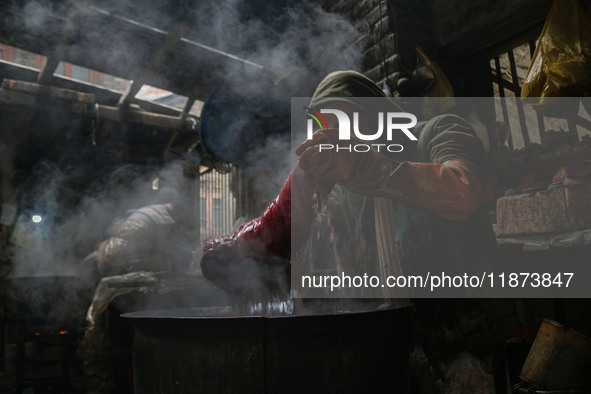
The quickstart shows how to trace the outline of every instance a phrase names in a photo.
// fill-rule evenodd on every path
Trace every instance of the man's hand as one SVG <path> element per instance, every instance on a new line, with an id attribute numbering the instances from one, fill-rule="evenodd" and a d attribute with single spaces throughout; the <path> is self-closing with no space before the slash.
<path id="1" fill-rule="evenodd" d="M 331 187 L 336 183 L 340 183 L 349 190 L 359 194 L 387 198 L 409 206 L 432 211 L 447 219 L 454 220 L 464 220 L 480 207 L 489 202 L 492 196 L 492 191 L 480 174 L 476 167 L 462 160 L 448 160 L 443 163 L 418 163 L 402 162 L 391 159 L 373 149 L 366 152 L 351 152 L 342 149 L 337 152 L 335 147 L 339 143 L 338 130 L 329 129 L 317 132 L 312 139 L 305 142 L 296 149 L 299 159 L 299 164 L 306 178 L 321 185 Z M 319 144 L 332 144 L 335 148 L 320 151 Z M 351 139 L 345 145 L 356 144 L 358 140 Z"/>
<path id="2" fill-rule="evenodd" d="M 314 134 L 312 139 L 304 142 L 296 148 L 296 153 L 299 157 L 298 165 L 303 171 L 306 178 L 314 182 L 321 184 L 333 185 L 336 183 L 345 183 L 356 174 L 361 160 L 366 156 L 373 154 L 369 152 L 363 153 L 350 152 L 346 150 L 341 150 L 337 151 L 336 147 L 339 143 L 338 134 L 338 130 L 333 129 L 319 131 Z M 324 148 L 320 149 L 320 144 L 328 144 L 333 145 L 332 149 Z M 345 145 L 355 145 L 356 140 L 352 139 Z"/>

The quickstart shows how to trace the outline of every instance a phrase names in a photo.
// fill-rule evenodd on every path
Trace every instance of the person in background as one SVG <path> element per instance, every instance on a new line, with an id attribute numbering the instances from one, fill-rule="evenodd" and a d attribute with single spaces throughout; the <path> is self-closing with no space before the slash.
<path id="1" fill-rule="evenodd" d="M 186 272 L 191 262 L 193 251 L 193 244 L 190 238 L 191 231 L 188 227 L 190 220 L 188 220 L 190 209 L 185 200 L 171 187 L 163 187 L 156 195 L 152 204 L 133 210 L 128 210 L 125 216 L 115 221 L 109 230 L 108 238 L 98 244 L 94 251 L 85 257 L 79 267 L 79 276 L 86 276 L 89 282 L 95 285 L 101 277 L 120 275 L 137 271 L 151 271 Z"/>
<path id="2" fill-rule="evenodd" d="M 103 241 L 78 265 L 78 284 L 79 302 L 84 305 L 86 313 L 86 326 L 84 330 L 84 336 L 79 345 L 78 356 L 83 362 L 85 392 L 93 393 L 115 392 L 119 393 L 132 392 L 128 380 L 131 346 L 128 329 L 111 322 L 110 316 L 114 313 L 107 308 L 118 289 L 110 289 L 105 281 L 112 277 L 144 271 L 151 272 L 187 272 L 192 262 L 195 242 L 193 241 L 191 205 L 171 187 L 163 187 L 158 192 L 150 205 L 126 211 L 125 216 L 116 220 L 109 230 L 108 237 Z"/>

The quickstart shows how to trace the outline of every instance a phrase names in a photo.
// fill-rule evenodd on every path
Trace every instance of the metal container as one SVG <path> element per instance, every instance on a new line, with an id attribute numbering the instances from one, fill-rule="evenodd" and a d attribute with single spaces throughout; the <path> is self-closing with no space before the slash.
<path id="1" fill-rule="evenodd" d="M 133 360 L 135 393 L 287 393 L 320 392 L 327 393 L 406 392 L 408 388 L 409 317 L 406 309 L 375 310 L 350 313 L 314 314 L 274 317 L 250 316 L 234 316 L 230 308 L 199 308 L 180 310 L 130 313 L 123 316 L 130 318 L 135 327 Z"/>
<path id="2" fill-rule="evenodd" d="M 575 392 L 589 392 L 591 388 L 591 338 L 551 320 L 544 319 L 530 351 L 521 371 L 520 378 L 540 390 L 555 391 L 563 391 L 578 390 Z"/>

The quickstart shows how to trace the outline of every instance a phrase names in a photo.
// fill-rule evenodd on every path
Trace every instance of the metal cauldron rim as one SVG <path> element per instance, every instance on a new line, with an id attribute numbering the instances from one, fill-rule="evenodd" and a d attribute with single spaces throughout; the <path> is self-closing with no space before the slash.
<path id="1" fill-rule="evenodd" d="M 391 304 L 389 307 L 376 309 L 338 310 L 329 313 L 325 312 L 318 313 L 308 312 L 293 314 L 284 314 L 272 315 L 255 314 L 251 315 L 241 314 L 235 314 L 233 308 L 229 306 L 223 307 L 179 308 L 175 309 L 152 310 L 124 313 L 121 317 L 135 320 L 146 319 L 190 320 L 223 320 L 256 319 L 311 318 L 336 317 L 369 314 L 390 312 L 407 308 L 403 305 Z M 185 312 L 192 311 L 199 312 L 204 310 L 219 311 L 233 314 L 200 314 L 190 315 Z"/>

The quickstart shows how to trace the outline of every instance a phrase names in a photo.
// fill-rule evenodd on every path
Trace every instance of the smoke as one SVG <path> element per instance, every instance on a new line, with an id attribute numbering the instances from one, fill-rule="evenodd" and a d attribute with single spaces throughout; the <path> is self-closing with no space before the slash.
<path id="1" fill-rule="evenodd" d="M 62 17 L 67 14 L 63 11 L 67 11 L 66 5 L 62 3 L 40 0 L 42 1 L 33 0 L 25 3 L 21 9 L 14 9 L 14 26 L 10 27 L 19 27 L 29 35 L 34 36 L 40 36 L 45 32 L 48 25 L 52 24 L 52 19 L 61 15 Z"/>
<path id="2" fill-rule="evenodd" d="M 161 203 L 162 193 L 153 189 L 153 179 L 159 178 L 159 189 L 171 188 L 175 189 L 182 188 L 183 178 L 179 163 L 172 163 L 160 169 L 150 168 L 143 168 L 138 165 L 125 165 L 100 174 L 94 173 L 88 168 L 66 169 L 60 168 L 55 164 L 45 161 L 40 163 L 30 176 L 20 202 L 20 214 L 11 239 L 13 246 L 13 276 L 75 275 L 79 263 L 86 254 L 92 251 L 96 244 L 108 237 L 108 231 L 116 219 L 127 216 L 130 210 L 137 209 L 150 204 Z M 97 176 L 95 181 L 85 185 L 80 185 L 80 178 L 86 178 Z"/>
<path id="3" fill-rule="evenodd" d="M 268 2 L 256 0 L 226 0 L 196 4 L 166 0 L 151 0 L 146 4 L 134 1 L 107 1 L 80 8 L 78 18 L 83 21 L 79 33 L 69 45 L 66 55 L 69 59 L 80 59 L 84 66 L 97 69 L 119 70 L 121 77 L 132 79 L 141 72 L 157 48 L 158 42 L 146 42 L 133 23 L 138 22 L 144 25 L 146 32 L 155 35 L 153 28 L 159 31 L 153 38 L 157 39 L 178 26 L 179 22 L 186 22 L 190 29 L 183 35 L 186 39 L 244 59 L 246 62 L 222 56 L 214 51 L 196 49 L 191 43 L 183 46 L 197 55 L 187 54 L 182 65 L 178 59 L 172 59 L 161 68 L 169 75 L 187 76 L 187 83 L 191 83 L 200 74 L 212 75 L 216 82 L 226 82 L 245 98 L 260 96 L 262 79 L 281 81 L 283 90 L 279 90 L 279 96 L 310 95 L 315 85 L 329 72 L 341 69 L 359 69 L 363 50 L 355 44 L 362 33 L 343 16 L 324 10 L 319 4 L 309 1 L 300 2 L 283 0 Z M 55 2 L 40 0 L 11 3 L 1 19 L 6 28 L 14 31 L 27 42 L 44 42 L 50 47 L 58 43 L 61 32 L 61 23 L 69 13 L 69 2 Z"/>
<path id="4" fill-rule="evenodd" d="M 311 96 L 315 87 L 328 72 L 343 69 L 359 69 L 363 51 L 354 44 L 361 33 L 343 16 L 328 12 L 313 2 L 273 2 L 227 0 L 196 5 L 193 9 L 186 5 L 179 7 L 175 16 L 191 22 L 186 38 L 232 54 L 260 66 L 256 67 L 244 62 L 227 60 L 220 63 L 220 55 L 196 59 L 196 65 L 179 64 L 179 59 L 171 59 L 165 65 L 171 73 L 186 75 L 189 82 L 205 70 L 234 94 L 234 102 L 244 107 L 238 122 L 248 128 L 252 116 L 264 114 L 269 120 L 248 135 L 256 143 L 244 153 L 247 175 L 253 182 L 261 208 L 275 197 L 290 172 L 289 101 L 291 96 Z M 95 173 L 99 166 L 81 152 L 69 157 L 72 151 L 63 151 L 68 163 L 52 158 L 38 162 L 25 182 L 21 182 L 22 197 L 19 203 L 20 216 L 12 238 L 13 250 L 14 276 L 74 275 L 80 261 L 97 243 L 104 239 L 110 226 L 128 210 L 149 204 L 156 193 L 151 187 L 153 178 L 159 176 L 175 186 L 181 185 L 180 172 L 175 163 L 162 169 L 110 163 L 99 173 Z M 138 75 L 155 51 L 154 43 L 141 42 L 127 30 L 113 29 L 111 25 L 93 26 L 89 23 L 83 25 L 65 54 L 69 59 L 86 58 L 90 69 L 116 69 L 105 64 L 117 64 L 123 74 Z M 6 27 L 25 35 L 24 42 L 50 37 L 42 42 L 57 44 L 61 27 L 54 22 L 68 15 L 67 3 L 37 0 L 14 3 Z M 109 1 L 95 5 L 109 10 L 112 15 L 121 15 L 167 31 L 178 22 L 169 18 L 171 1 L 151 0 L 149 6 L 139 7 L 136 1 Z M 91 21 L 101 20 L 96 9 L 85 10 Z M 53 128 L 69 124 L 69 120 L 55 116 Z M 109 48 L 108 53 L 87 49 L 92 47 Z M 245 127 L 238 127 L 235 132 L 246 133 Z"/>
<path id="5" fill-rule="evenodd" d="M 244 170 L 245 177 L 250 180 L 252 189 L 252 196 L 258 206 L 255 210 L 254 214 L 261 213 L 273 200 L 277 195 L 287 178 L 291 170 L 291 160 L 289 160 L 290 150 L 290 141 L 282 136 L 270 136 L 257 147 L 247 154 L 247 160 L 250 164 Z"/>
<path id="6" fill-rule="evenodd" d="M 256 3 L 232 0 L 225 2 L 223 7 L 215 7 L 200 15 L 213 22 L 213 29 L 216 34 L 215 44 L 226 48 L 231 43 L 230 49 L 235 50 L 248 60 L 261 65 L 274 76 L 286 74 L 287 89 L 281 93 L 293 94 L 294 93 L 312 93 L 309 89 L 313 88 L 326 73 L 345 68 L 358 68 L 361 57 L 360 50 L 353 44 L 359 36 L 357 29 L 342 16 L 325 11 L 317 4 L 306 2 L 285 5 L 271 10 L 265 15 L 252 15 L 257 12 Z M 230 63 L 222 71 L 222 78 L 238 87 L 242 95 L 260 96 L 260 76 L 255 68 L 244 68 L 238 63 Z M 259 78 L 248 78 L 256 74 Z M 290 75 L 288 70 L 294 70 Z"/>
<path id="7" fill-rule="evenodd" d="M 326 11 L 319 4 L 309 1 L 300 2 L 281 0 L 266 2 L 255 0 L 226 0 L 193 4 L 163 0 L 151 0 L 146 3 L 131 1 L 107 1 L 79 8 L 80 18 L 85 18 L 79 33 L 69 46 L 67 56 L 103 66 L 106 61 L 133 75 L 138 75 L 155 50 L 156 42 L 146 43 L 131 26 L 137 21 L 146 27 L 146 33 L 152 27 L 161 33 L 171 31 L 182 21 L 190 26 L 184 38 L 239 57 L 248 62 L 222 57 L 213 51 L 198 51 L 203 59 L 196 59 L 196 64 L 179 64 L 177 58 L 167 63 L 165 68 L 185 75 L 189 69 L 194 75 L 204 71 L 209 75 L 217 75 L 217 79 L 232 84 L 240 95 L 260 94 L 260 79 L 284 76 L 289 86 L 287 93 L 309 93 L 325 74 L 338 69 L 359 68 L 363 51 L 355 43 L 361 34 L 355 26 L 343 16 Z M 70 3 L 33 0 L 3 6 L 7 11 L 2 19 L 6 29 L 14 30 L 27 41 L 40 40 L 51 45 L 59 42 L 60 24 L 68 14 Z M 114 21 L 114 17 L 132 21 L 128 22 Z M 131 29 L 120 29 L 127 24 Z"/>
<path id="8" fill-rule="evenodd" d="M 336 70 L 360 68 L 361 48 L 354 44 L 361 33 L 350 22 L 340 15 L 327 12 L 317 4 L 309 2 L 287 3 L 280 7 L 270 7 L 256 8 L 256 2 L 230 0 L 199 10 L 196 16 L 207 28 L 199 37 L 211 45 L 236 54 L 252 62 L 264 66 L 264 71 L 238 62 L 226 62 L 218 71 L 223 88 L 215 98 L 218 109 L 225 106 L 225 110 L 240 114 L 214 131 L 205 128 L 204 138 L 208 137 L 207 132 L 218 135 L 214 152 L 227 141 L 240 141 L 224 148 L 223 156 L 238 157 L 241 164 L 245 164 L 247 176 L 251 179 L 254 191 L 262 205 L 271 201 L 277 193 L 291 170 L 290 161 L 290 97 L 311 96 L 316 86 L 326 74 Z M 254 13 L 264 9 L 255 17 Z"/>

